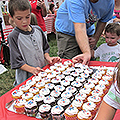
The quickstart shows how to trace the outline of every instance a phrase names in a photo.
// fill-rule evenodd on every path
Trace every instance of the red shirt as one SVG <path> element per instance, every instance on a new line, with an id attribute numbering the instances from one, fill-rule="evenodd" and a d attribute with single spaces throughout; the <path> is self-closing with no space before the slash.
<path id="1" fill-rule="evenodd" d="M 44 32 L 47 31 L 46 28 L 45 22 L 41 12 L 43 11 L 40 9 L 36 9 L 37 5 L 37 1 L 33 1 L 35 2 L 31 2 L 31 6 L 32 10 L 31 12 L 35 14 L 37 19 L 38 25 L 39 27 L 40 25 L 40 27 Z"/>

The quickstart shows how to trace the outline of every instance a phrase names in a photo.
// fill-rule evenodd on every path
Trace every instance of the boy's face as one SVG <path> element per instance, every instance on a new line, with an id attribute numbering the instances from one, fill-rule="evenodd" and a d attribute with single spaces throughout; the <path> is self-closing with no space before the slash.
<path id="1" fill-rule="evenodd" d="M 18 28 L 24 31 L 29 31 L 30 27 L 29 25 L 30 23 L 31 16 L 30 9 L 23 11 L 17 11 L 13 12 L 15 13 L 12 19 L 13 19 L 13 20 Z"/>
<path id="2" fill-rule="evenodd" d="M 118 37 L 116 33 L 112 33 L 112 34 L 107 32 L 106 33 L 105 38 L 106 36 L 106 42 L 108 46 L 113 46 L 117 45 L 117 41 L 120 37 L 119 35 Z"/>

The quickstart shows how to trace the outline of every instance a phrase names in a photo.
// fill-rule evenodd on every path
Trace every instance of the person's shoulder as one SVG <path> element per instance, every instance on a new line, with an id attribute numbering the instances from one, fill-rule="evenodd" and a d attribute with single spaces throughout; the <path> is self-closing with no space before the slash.
<path id="1" fill-rule="evenodd" d="M 16 26 L 12 31 L 12 32 L 9 33 L 8 37 L 11 38 L 15 36 L 19 35 L 19 31 L 18 33 Z"/>

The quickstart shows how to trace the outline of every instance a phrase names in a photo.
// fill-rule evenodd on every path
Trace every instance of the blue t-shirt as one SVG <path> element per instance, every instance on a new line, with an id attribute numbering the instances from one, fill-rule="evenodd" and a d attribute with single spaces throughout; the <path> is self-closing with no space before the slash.
<path id="1" fill-rule="evenodd" d="M 88 0 L 65 0 L 60 7 L 57 12 L 57 15 L 55 23 L 55 27 L 57 32 L 60 32 L 74 36 L 75 36 L 75 33 L 74 26 L 73 22 L 78 23 L 86 23 L 87 34 L 90 35 L 94 34 L 95 30 L 95 28 L 94 23 L 99 20 L 102 22 L 106 22 L 110 20 L 112 18 L 114 7 L 114 0 L 100 0 L 96 3 L 92 3 Z"/>

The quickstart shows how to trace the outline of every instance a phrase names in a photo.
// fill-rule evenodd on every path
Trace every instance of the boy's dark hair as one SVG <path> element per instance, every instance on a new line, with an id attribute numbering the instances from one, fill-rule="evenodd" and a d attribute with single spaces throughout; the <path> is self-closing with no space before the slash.
<path id="1" fill-rule="evenodd" d="M 28 0 L 10 0 L 8 4 L 9 10 L 9 14 L 10 12 L 11 17 L 13 17 L 15 11 L 24 11 L 30 9 L 30 13 L 31 11 L 31 6 Z"/>
<path id="2" fill-rule="evenodd" d="M 109 23 L 105 28 L 105 35 L 107 31 L 107 33 L 112 33 L 110 34 L 115 33 L 116 33 L 118 37 L 120 34 L 120 24 L 118 23 Z"/>

